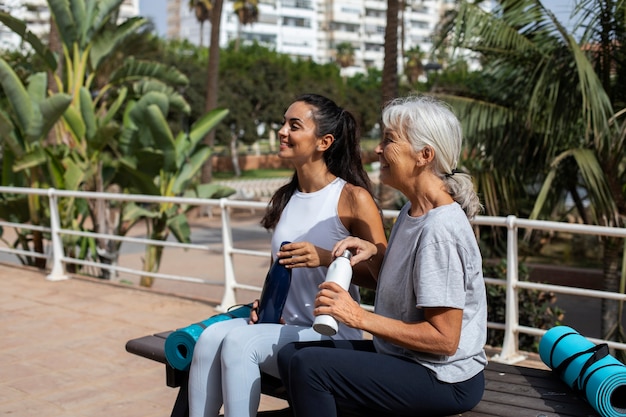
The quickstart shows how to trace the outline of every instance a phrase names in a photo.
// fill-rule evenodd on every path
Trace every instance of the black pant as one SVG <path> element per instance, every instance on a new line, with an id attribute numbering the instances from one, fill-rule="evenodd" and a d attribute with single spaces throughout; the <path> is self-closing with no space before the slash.
<path id="1" fill-rule="evenodd" d="M 281 377 L 289 393 L 289 400 L 296 417 L 329 417 L 345 414 L 363 416 L 445 416 L 470 410 L 481 400 L 484 390 L 484 376 L 482 372 L 466 381 L 452 384 L 439 381 L 430 370 L 411 360 L 375 353 L 372 341 L 329 341 L 292 343 L 284 347 L 278 354 L 278 363 Z"/>

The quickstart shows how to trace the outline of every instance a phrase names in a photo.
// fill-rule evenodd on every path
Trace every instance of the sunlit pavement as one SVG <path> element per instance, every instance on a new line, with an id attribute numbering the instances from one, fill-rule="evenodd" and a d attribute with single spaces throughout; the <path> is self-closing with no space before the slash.
<path id="1" fill-rule="evenodd" d="M 133 416 L 169 416 L 178 391 L 166 386 L 164 365 L 125 352 L 125 343 L 129 339 L 164 330 L 178 328 L 214 314 L 214 306 L 209 303 L 88 279 L 76 278 L 60 281 L 48 281 L 44 272 L 0 263 L 0 279 L 2 283 L 0 298 L 0 414 L 26 417 L 87 416 L 92 417 Z M 263 397 L 262 409 L 282 409 L 287 405 L 284 401 Z"/>

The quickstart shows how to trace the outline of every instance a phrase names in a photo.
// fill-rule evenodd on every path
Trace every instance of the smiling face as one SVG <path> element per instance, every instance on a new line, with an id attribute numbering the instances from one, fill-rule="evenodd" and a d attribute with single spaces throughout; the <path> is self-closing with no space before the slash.
<path id="1" fill-rule="evenodd" d="M 375 149 L 381 164 L 380 175 L 380 179 L 384 184 L 400 190 L 403 188 L 402 185 L 406 180 L 414 176 L 418 167 L 419 153 L 416 153 L 407 139 L 401 136 L 391 128 L 385 128 L 383 139 Z"/>
<path id="2" fill-rule="evenodd" d="M 304 102 L 293 102 L 285 112 L 283 124 L 278 133 L 280 141 L 279 157 L 291 159 L 302 158 L 307 158 L 317 152 L 317 148 L 321 140 L 317 136 L 316 132 L 317 126 L 314 120 L 313 115 L 314 107 Z"/>

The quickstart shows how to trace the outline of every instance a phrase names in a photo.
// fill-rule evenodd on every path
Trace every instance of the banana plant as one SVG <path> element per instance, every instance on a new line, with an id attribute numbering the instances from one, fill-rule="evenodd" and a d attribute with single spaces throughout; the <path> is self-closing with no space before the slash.
<path id="1" fill-rule="evenodd" d="M 162 130 L 171 131 L 162 121 L 171 107 L 188 114 L 191 109 L 178 91 L 189 83 L 187 79 L 180 71 L 156 62 L 145 62 L 126 57 L 112 73 L 106 73 L 116 55 L 116 49 L 148 22 L 142 18 L 131 18 L 118 25 L 115 21 L 122 0 L 49 0 L 49 6 L 61 39 L 63 54 L 58 62 L 41 41 L 27 30 L 25 23 L 0 11 L 0 21 L 22 37 L 47 66 L 53 77 L 55 90 L 70 101 L 62 113 L 62 123 L 56 125 L 53 143 L 41 141 L 35 148 L 38 152 L 27 159 L 29 169 L 46 165 L 53 168 L 47 172 L 45 183 L 61 189 L 94 191 L 121 190 L 140 184 L 150 194 L 160 191 L 149 174 L 155 172 L 146 168 L 151 164 L 155 149 L 167 149 Z M 88 203 L 69 198 L 61 201 L 61 227 L 84 229 L 84 223 L 77 223 L 77 219 L 90 218 L 94 232 L 126 234 L 120 215 L 124 208 L 110 206 L 111 202 L 100 200 Z M 144 95 L 155 97 L 157 93 L 160 101 L 166 103 L 159 117 L 145 119 L 144 129 L 131 132 L 123 118 L 133 100 Z M 65 251 L 82 258 L 90 256 L 114 262 L 117 253 L 115 241 L 96 240 L 68 237 L 64 242 Z M 141 139 L 129 148 L 126 141 L 134 135 Z M 171 151 L 165 151 L 167 161 L 171 160 Z M 3 157 L 6 166 L 13 160 Z M 28 184 L 33 187 L 45 182 Z M 109 271 L 101 271 L 105 278 Z M 118 170 L 127 174 L 118 176 Z M 59 65 L 63 71 L 55 71 Z"/>
<path id="2" fill-rule="evenodd" d="M 0 110 L 0 135 L 2 150 L 2 174 L 0 178 L 2 185 L 41 188 L 45 188 L 55 185 L 49 181 L 54 178 L 55 164 L 48 163 L 53 149 L 46 148 L 45 140 L 51 130 L 70 106 L 72 98 L 68 94 L 62 93 L 47 96 L 47 77 L 45 73 L 34 73 L 27 81 L 27 86 L 23 83 L 5 60 L 0 57 L 0 85 L 5 93 L 9 107 Z M 46 204 L 36 195 L 3 199 L 0 203 L 0 217 L 21 223 L 28 219 L 33 225 L 47 224 Z M 32 242 L 34 251 L 43 253 L 43 237 L 40 231 L 18 231 L 15 246 L 21 245 L 26 250 Z M 22 259 L 23 263 L 45 267 L 45 260 L 40 259 L 34 260 L 27 257 Z"/>
<path id="3" fill-rule="evenodd" d="M 127 188 L 142 194 L 165 196 L 181 196 L 203 198 L 222 198 L 234 193 L 233 189 L 213 184 L 195 185 L 198 175 L 204 163 L 211 155 L 211 149 L 202 143 L 203 138 L 228 114 L 228 110 L 216 109 L 206 114 L 193 124 L 188 132 L 182 131 L 174 138 L 165 118 L 168 111 L 168 95 L 153 91 L 127 107 L 124 130 L 119 148 L 122 155 L 144 155 L 134 161 L 127 158 L 125 166 L 118 171 L 133 183 L 127 184 Z M 171 233 L 179 242 L 190 242 L 190 230 L 186 214 L 194 207 L 189 205 L 177 206 L 170 203 L 157 203 L 141 206 L 134 203 L 125 204 L 122 220 L 129 228 L 141 221 L 145 222 L 148 238 L 156 240 L 166 240 Z M 147 272 L 157 272 L 160 266 L 163 249 L 161 245 L 147 245 L 145 253 L 143 269 Z M 141 286 L 151 286 L 154 278 L 150 276 L 141 276 Z"/>

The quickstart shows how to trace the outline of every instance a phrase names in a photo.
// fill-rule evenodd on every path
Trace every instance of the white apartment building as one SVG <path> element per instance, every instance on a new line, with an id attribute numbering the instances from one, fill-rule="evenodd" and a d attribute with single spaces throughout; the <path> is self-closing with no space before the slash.
<path id="1" fill-rule="evenodd" d="M 0 10 L 7 12 L 13 16 L 26 22 L 28 29 L 45 42 L 49 33 L 50 15 L 47 0 L 0 0 Z M 5 25 L 0 24 L 0 50 L 14 50 L 22 47 L 21 38 L 8 29 Z M 139 14 L 139 0 L 124 0 L 120 8 L 119 20 L 121 21 Z"/>
<path id="2" fill-rule="evenodd" d="M 354 66 L 345 70 L 349 74 L 373 67 L 382 69 L 384 56 L 384 35 L 386 23 L 386 0 L 259 0 L 259 21 L 249 25 L 241 26 L 233 10 L 233 1 L 224 1 L 220 31 L 220 46 L 224 47 L 238 36 L 242 42 L 255 41 L 278 52 L 324 64 L 335 60 L 336 45 L 346 42 L 351 43 L 354 49 Z M 445 10 L 454 6 L 454 0 L 413 0 L 400 17 L 404 25 L 404 39 L 399 35 L 399 51 L 403 43 L 405 51 L 417 46 L 427 54 L 432 49 L 432 36 L 436 26 Z M 181 0 L 168 0 L 167 37 L 172 38 L 187 39 L 193 43 L 209 46 L 210 22 L 205 22 L 202 31 L 193 11 L 189 9 L 189 2 Z M 404 63 L 398 62 L 400 70 Z"/>

